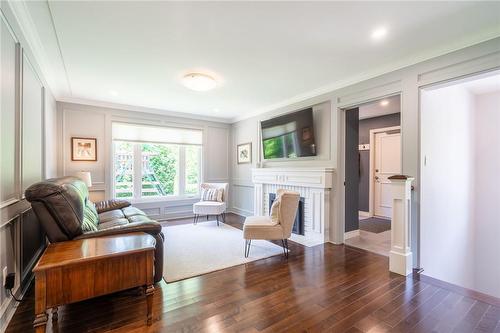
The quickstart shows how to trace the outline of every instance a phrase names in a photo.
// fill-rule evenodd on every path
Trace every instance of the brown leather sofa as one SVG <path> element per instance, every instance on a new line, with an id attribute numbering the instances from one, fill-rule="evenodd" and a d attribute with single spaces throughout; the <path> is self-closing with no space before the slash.
<path id="1" fill-rule="evenodd" d="M 89 199 L 89 192 L 84 182 L 74 177 L 62 177 L 43 181 L 30 186 L 25 193 L 26 199 L 31 203 L 32 207 L 45 231 L 50 242 L 58 242 L 76 239 L 88 238 L 136 232 L 144 232 L 152 235 L 156 238 L 155 261 L 155 274 L 154 281 L 159 282 L 163 275 L 163 246 L 164 236 L 161 231 L 161 225 L 157 222 L 148 218 L 146 214 L 140 210 L 131 206 L 129 202 L 124 200 L 109 200 L 95 203 L 95 210 L 93 208 L 93 204 Z M 84 231 L 84 214 L 88 213 L 86 205 L 91 205 L 93 212 L 97 211 L 97 223 L 92 230 Z"/>

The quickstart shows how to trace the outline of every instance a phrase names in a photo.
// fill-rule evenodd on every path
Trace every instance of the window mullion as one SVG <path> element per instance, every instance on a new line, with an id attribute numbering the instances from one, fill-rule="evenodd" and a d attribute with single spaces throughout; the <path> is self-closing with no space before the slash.
<path id="1" fill-rule="evenodd" d="M 186 169 L 186 156 L 185 147 L 186 146 L 182 145 L 179 148 L 179 162 L 178 169 L 179 177 L 179 182 L 178 186 L 179 190 L 179 196 L 184 196 L 185 192 Z"/>
<path id="2" fill-rule="evenodd" d="M 134 195 L 133 195 L 135 199 L 140 199 L 142 196 L 142 157 L 141 144 L 134 143 L 133 146 L 133 153 L 134 151 L 133 160 L 134 160 L 133 165 L 133 189 Z"/>

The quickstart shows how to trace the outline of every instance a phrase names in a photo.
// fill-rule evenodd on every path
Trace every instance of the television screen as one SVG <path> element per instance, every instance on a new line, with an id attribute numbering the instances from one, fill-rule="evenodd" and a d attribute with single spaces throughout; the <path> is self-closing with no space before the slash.
<path id="1" fill-rule="evenodd" d="M 304 110 L 299 111 L 274 118 L 261 122 L 263 150 L 264 159 L 287 158 L 295 158 L 316 155 L 316 149 L 314 137 L 313 120 L 313 112 L 312 107 Z"/>

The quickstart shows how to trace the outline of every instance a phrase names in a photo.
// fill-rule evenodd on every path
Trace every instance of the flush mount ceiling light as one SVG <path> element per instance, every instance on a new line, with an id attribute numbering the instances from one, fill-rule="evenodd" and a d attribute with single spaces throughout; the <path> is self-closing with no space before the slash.
<path id="1" fill-rule="evenodd" d="M 384 38 L 387 34 L 387 32 L 388 32 L 386 27 L 379 27 L 372 31 L 371 38 L 374 40 L 380 40 Z"/>
<path id="2" fill-rule="evenodd" d="M 388 105 L 389 103 L 389 101 L 387 100 L 382 100 L 381 102 L 380 100 L 380 105 L 384 107 Z"/>
<path id="3" fill-rule="evenodd" d="M 217 84 L 214 78 L 208 75 L 200 73 L 189 73 L 183 77 L 182 81 L 183 85 L 189 89 L 196 91 L 207 91 L 215 88 Z"/>

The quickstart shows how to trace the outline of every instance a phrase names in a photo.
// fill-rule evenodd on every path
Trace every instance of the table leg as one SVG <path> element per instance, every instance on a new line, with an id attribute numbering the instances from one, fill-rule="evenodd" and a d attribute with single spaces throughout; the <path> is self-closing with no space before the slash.
<path id="1" fill-rule="evenodd" d="M 148 285 L 145 292 L 146 296 L 147 306 L 147 324 L 148 326 L 152 324 L 152 308 L 153 304 L 154 286 L 152 285 Z"/>
<path id="2" fill-rule="evenodd" d="M 35 275 L 35 319 L 33 323 L 34 328 L 36 333 L 45 333 L 46 325 L 48 318 L 46 311 L 46 280 L 45 271 Z"/>

